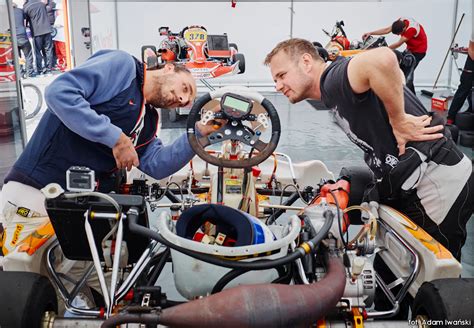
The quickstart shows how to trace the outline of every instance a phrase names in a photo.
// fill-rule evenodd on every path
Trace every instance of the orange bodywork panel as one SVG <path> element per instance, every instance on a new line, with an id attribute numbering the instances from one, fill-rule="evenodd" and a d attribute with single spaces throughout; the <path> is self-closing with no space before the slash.
<path id="1" fill-rule="evenodd" d="M 405 215 L 399 212 L 394 209 L 391 209 L 396 212 L 402 217 L 405 222 L 400 222 L 405 228 L 406 226 L 407 231 L 423 244 L 426 248 L 435 254 L 438 259 L 450 259 L 454 257 L 447 249 L 424 230 L 412 221 Z"/>
<path id="2" fill-rule="evenodd" d="M 49 221 L 41 226 L 31 234 L 21 241 L 18 246 L 18 252 L 25 252 L 29 254 L 27 255 L 32 255 L 45 243 L 55 234 L 52 224 Z"/>

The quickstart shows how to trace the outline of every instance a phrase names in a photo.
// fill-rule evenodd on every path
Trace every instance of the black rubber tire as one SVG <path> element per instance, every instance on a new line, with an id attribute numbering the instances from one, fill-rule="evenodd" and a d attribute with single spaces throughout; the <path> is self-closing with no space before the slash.
<path id="1" fill-rule="evenodd" d="M 462 131 L 460 137 L 459 144 L 462 146 L 466 147 L 470 147 L 470 148 L 474 147 L 474 132 L 470 131 Z"/>
<path id="2" fill-rule="evenodd" d="M 414 319 L 419 315 L 423 315 L 429 320 L 435 320 L 436 327 L 453 327 L 462 326 L 462 324 L 449 324 L 449 321 L 456 321 L 469 320 L 472 324 L 474 321 L 474 312 L 471 307 L 474 301 L 474 278 L 451 278 L 449 279 L 439 279 L 428 282 L 424 282 L 418 291 L 413 304 L 412 314 Z M 438 322 L 443 324 L 436 325 Z"/>
<path id="3" fill-rule="evenodd" d="M 459 129 L 456 125 L 450 124 L 446 124 L 446 126 L 445 127 L 450 131 L 452 139 L 456 144 L 458 141 L 459 133 Z"/>
<path id="4" fill-rule="evenodd" d="M 319 48 L 323 48 L 323 45 L 319 42 L 315 41 L 313 42 L 312 42 L 315 47 L 317 48 L 321 47 Z"/>
<path id="5" fill-rule="evenodd" d="M 34 117 L 38 114 L 41 109 L 43 102 L 43 97 L 40 89 L 36 85 L 28 83 L 24 83 L 22 86 L 23 92 L 23 102 L 25 117 L 25 119 L 30 119 Z M 25 106 L 31 101 L 31 108 L 25 108 Z M 27 96 L 28 93 L 31 96 Z"/>
<path id="6" fill-rule="evenodd" d="M 455 124 L 460 130 L 473 131 L 474 131 L 474 113 L 470 112 L 460 112 L 462 113 L 457 113 L 455 119 Z"/>
<path id="7" fill-rule="evenodd" d="M 348 206 L 356 205 L 360 205 L 363 200 L 364 192 L 368 184 L 372 182 L 374 178 L 372 171 L 368 167 L 362 166 L 352 166 L 348 167 L 343 167 L 340 172 L 340 177 L 346 177 L 350 183 L 349 202 Z M 360 211 L 350 211 L 348 214 L 351 224 L 362 224 L 361 218 Z"/>
<path id="8" fill-rule="evenodd" d="M 237 44 L 233 43 L 229 43 L 229 48 L 233 47 L 236 51 L 238 51 L 238 47 Z"/>
<path id="9" fill-rule="evenodd" d="M 21 328 L 40 327 L 42 319 L 46 311 L 53 311 L 57 313 L 58 304 L 55 291 L 49 279 L 36 273 L 26 272 L 1 272 L 0 273 L 0 327 L 17 327 Z"/>
<path id="10" fill-rule="evenodd" d="M 239 73 L 237 74 L 243 74 L 245 71 L 245 58 L 243 54 L 239 53 L 233 55 L 232 59 L 234 63 L 238 61 L 239 61 L 239 66 L 238 64 L 239 69 Z"/>

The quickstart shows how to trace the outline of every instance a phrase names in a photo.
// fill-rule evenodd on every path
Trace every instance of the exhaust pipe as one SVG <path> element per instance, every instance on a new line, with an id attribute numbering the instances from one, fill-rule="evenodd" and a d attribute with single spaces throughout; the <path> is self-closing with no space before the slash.
<path id="1" fill-rule="evenodd" d="M 343 295 L 346 281 L 344 266 L 339 258 L 330 258 L 328 262 L 328 272 L 322 280 L 316 283 L 307 285 L 289 285 L 267 284 L 241 286 L 225 290 L 217 294 L 162 310 L 161 314 L 121 314 L 113 316 L 103 323 L 102 328 L 111 328 L 124 323 L 147 323 L 160 324 L 173 327 L 260 327 L 307 327 L 314 323 L 332 310 Z"/>
<path id="2" fill-rule="evenodd" d="M 332 257 L 329 261 L 329 270 L 325 277 L 317 283 L 306 285 L 284 285 L 272 284 L 250 285 L 235 287 L 207 297 L 162 310 L 159 320 L 161 324 L 176 327 L 265 327 L 307 327 L 326 315 L 329 311 L 333 309 L 342 296 L 345 288 L 345 270 L 340 260 Z"/>

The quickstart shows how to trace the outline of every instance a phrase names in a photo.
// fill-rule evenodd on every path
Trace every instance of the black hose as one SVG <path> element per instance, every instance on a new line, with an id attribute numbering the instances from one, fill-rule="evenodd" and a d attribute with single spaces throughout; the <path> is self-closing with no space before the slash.
<path id="1" fill-rule="evenodd" d="M 168 247 L 161 255 L 161 256 L 158 262 L 154 267 L 149 279 L 148 280 L 146 284 L 146 286 L 151 286 L 155 285 L 156 281 L 161 273 L 165 265 L 170 254 L 170 250 Z"/>
<path id="2" fill-rule="evenodd" d="M 211 292 L 211 294 L 215 294 L 223 290 L 226 285 L 234 279 L 245 273 L 249 271 L 250 270 L 244 269 L 233 269 L 220 278 L 219 280 L 214 286 Z"/>
<path id="3" fill-rule="evenodd" d="M 273 224 L 279 216 L 280 216 L 287 211 L 283 209 L 279 209 L 273 213 L 267 220 L 266 224 L 269 225 Z M 298 192 L 295 192 L 291 194 L 283 204 L 283 205 L 287 206 L 291 206 L 294 202 L 300 198 Z"/>
<path id="4" fill-rule="evenodd" d="M 251 270 L 243 269 L 234 269 L 224 274 L 226 275 L 222 276 L 212 289 L 211 294 L 215 294 L 222 291 L 226 285 L 236 278 L 243 274 L 244 274 Z M 273 269 L 277 270 L 279 276 L 271 283 L 278 283 L 282 279 L 287 278 L 287 273 L 284 268 L 286 268 L 283 266 L 281 267 L 276 267 Z M 285 274 L 284 276 L 282 275 Z"/>
<path id="5" fill-rule="evenodd" d="M 309 228 L 311 237 L 317 236 L 316 235 L 317 233 L 311 221 L 307 216 L 308 215 L 303 214 L 302 217 L 305 224 L 305 226 L 307 226 Z"/>
<path id="6" fill-rule="evenodd" d="M 313 251 L 323 238 L 327 236 L 332 225 L 334 217 L 334 215 L 331 210 L 327 210 L 323 213 L 323 217 L 326 219 L 323 225 L 318 233 L 311 239 L 308 242 L 312 248 Z"/>
<path id="7" fill-rule="evenodd" d="M 160 324 L 160 316 L 158 313 L 154 314 L 146 313 L 129 313 L 123 314 L 115 315 L 109 318 L 102 323 L 101 328 L 114 328 L 123 324 L 133 323 L 137 323 L 149 325 L 156 325 Z"/>
<path id="8" fill-rule="evenodd" d="M 293 270 L 291 262 L 290 264 L 286 265 L 287 266 L 279 267 L 277 268 L 279 275 L 279 277 L 272 281 L 272 284 L 290 284 L 293 277 Z"/>
<path id="9" fill-rule="evenodd" d="M 187 303 L 187 301 L 179 301 L 169 300 L 165 300 L 167 301 L 159 306 L 163 309 L 182 304 Z"/>
<path id="10" fill-rule="evenodd" d="M 159 242 L 184 254 L 199 260 L 219 266 L 233 269 L 262 270 L 270 269 L 275 267 L 284 265 L 303 257 L 306 253 L 303 248 L 299 247 L 292 253 L 280 258 L 273 260 L 262 260 L 258 262 L 247 262 L 227 260 L 206 254 L 198 253 L 176 245 L 162 237 L 160 234 L 152 230 L 137 224 L 138 216 L 137 208 L 131 207 L 127 214 L 129 225 L 129 230 L 134 233 L 153 239 Z M 321 236 L 322 239 L 325 236 Z"/>
<path id="11" fill-rule="evenodd" d="M 347 243 L 344 239 L 344 237 L 341 224 L 341 220 L 342 218 L 340 214 L 340 210 L 338 201 L 336 196 L 332 190 L 329 190 L 335 202 L 337 213 L 338 227 L 341 239 L 343 243 L 345 249 L 347 249 Z"/>

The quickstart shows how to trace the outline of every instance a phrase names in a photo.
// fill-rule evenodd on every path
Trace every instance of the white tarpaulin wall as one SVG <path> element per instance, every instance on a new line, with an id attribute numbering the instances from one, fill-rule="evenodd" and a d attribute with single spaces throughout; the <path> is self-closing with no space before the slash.
<path id="1" fill-rule="evenodd" d="M 237 43 L 241 52 L 246 55 L 246 74 L 220 80 L 223 84 L 236 82 L 252 85 L 268 85 L 272 83 L 268 68 L 264 67 L 262 63 L 266 54 L 280 41 L 290 37 L 290 10 L 291 2 L 263 2 L 237 1 L 235 8 L 231 8 L 231 0 L 211 2 L 137 2 L 117 1 L 118 47 L 139 57 L 141 45 L 152 44 L 158 45 L 161 38 L 158 34 L 158 26 L 169 26 L 171 30 L 178 32 L 187 25 L 204 25 L 212 35 L 227 32 L 230 42 Z M 463 13 L 466 14 L 456 39 L 457 44 L 467 46 L 470 38 L 473 18 L 471 4 L 474 0 L 432 0 L 401 1 L 357 2 L 327 2 L 293 1 L 293 36 L 326 43 L 329 38 L 321 31 L 321 27 L 329 31 L 337 20 L 343 20 L 349 39 L 359 39 L 363 33 L 389 25 L 400 16 L 412 17 L 424 25 L 428 38 L 428 53 L 416 71 L 415 85 L 424 87 L 433 85 L 450 43 L 457 22 Z M 445 86 L 449 83 L 456 87 L 460 76 L 452 69 L 452 77 L 450 81 L 451 58 L 449 57 L 439 81 L 438 86 Z M 458 60 L 458 65 L 463 66 L 466 57 L 462 54 Z M 387 35 L 389 43 L 398 39 L 395 35 Z M 113 12 L 103 12 L 110 17 Z"/>

